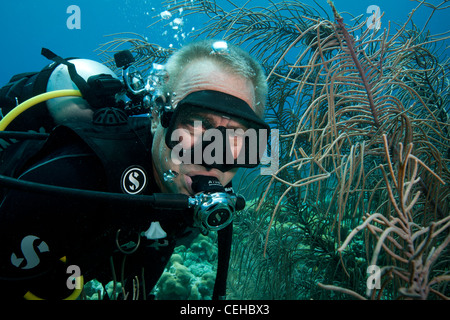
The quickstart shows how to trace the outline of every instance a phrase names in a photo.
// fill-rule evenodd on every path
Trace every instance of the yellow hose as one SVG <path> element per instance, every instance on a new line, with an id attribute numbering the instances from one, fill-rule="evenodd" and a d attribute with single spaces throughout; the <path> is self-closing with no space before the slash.
<path id="1" fill-rule="evenodd" d="M 76 300 L 80 295 L 83 289 L 84 283 L 84 279 L 82 275 L 78 278 L 80 289 L 74 289 L 74 291 L 66 298 L 62 300 Z M 24 296 L 25 299 L 28 300 L 45 300 L 28 291 Z"/>
<path id="2" fill-rule="evenodd" d="M 53 91 L 41 94 L 31 98 L 23 102 L 6 114 L 0 122 L 0 131 L 4 131 L 7 126 L 18 116 L 23 112 L 32 107 L 40 103 L 54 98 L 72 96 L 77 96 L 81 97 L 82 95 L 79 90 L 56 90 L 58 91 Z"/>

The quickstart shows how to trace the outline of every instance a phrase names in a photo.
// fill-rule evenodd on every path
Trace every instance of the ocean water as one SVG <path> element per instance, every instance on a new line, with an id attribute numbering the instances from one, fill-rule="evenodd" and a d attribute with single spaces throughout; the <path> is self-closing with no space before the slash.
<path id="1" fill-rule="evenodd" d="M 146 36 L 150 42 L 166 46 L 172 45 L 178 47 L 188 40 L 193 27 L 197 30 L 207 21 L 207 17 L 196 16 L 195 19 L 188 17 L 184 20 L 183 30 L 174 31 L 168 24 L 171 20 L 166 20 L 149 28 L 148 26 L 157 20 L 156 17 L 167 9 L 162 0 L 47 0 L 41 1 L 24 0 L 20 1 L 0 1 L 0 87 L 4 84 L 16 73 L 39 70 L 49 63 L 40 53 L 41 48 L 45 47 L 64 57 L 79 57 L 93 59 L 98 59 L 97 52 L 93 51 L 108 40 L 105 35 L 123 32 L 133 32 Z M 403 23 L 407 18 L 409 13 L 417 6 L 417 2 L 406 0 L 334 0 L 335 4 L 340 12 L 346 11 L 356 16 L 361 14 L 368 15 L 367 10 L 370 5 L 377 5 L 384 14 L 381 20 L 381 28 L 388 27 L 388 21 Z M 449 30 L 450 25 L 448 13 L 436 12 L 427 27 L 434 33 L 441 33 Z M 67 9 L 74 4 L 80 9 L 80 29 L 69 29 L 67 23 L 74 12 Z M 414 20 L 419 27 L 423 26 L 432 10 L 428 8 L 422 8 Z M 251 0 L 246 7 L 267 6 L 268 1 Z M 316 1 L 331 15 L 329 7 L 325 0 Z M 227 0 L 218 0 L 219 4 L 227 8 L 232 7 Z M 303 2 L 321 10 L 312 0 L 305 0 Z M 248 0 L 234 0 L 235 5 L 244 5 Z M 427 1 L 436 5 L 442 1 L 431 0 Z M 178 3 L 190 2 L 183 0 Z"/>

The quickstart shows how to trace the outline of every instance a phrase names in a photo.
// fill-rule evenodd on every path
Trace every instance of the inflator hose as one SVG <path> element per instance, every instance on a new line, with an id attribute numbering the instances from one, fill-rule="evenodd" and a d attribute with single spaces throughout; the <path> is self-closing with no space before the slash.
<path id="1" fill-rule="evenodd" d="M 71 96 L 75 96 L 82 97 L 81 91 L 77 90 L 56 90 L 58 91 L 53 91 L 41 94 L 31 98 L 23 102 L 6 114 L 0 122 L 0 131 L 4 131 L 7 126 L 18 116 L 23 112 L 32 107 L 40 103 L 54 98 Z"/>

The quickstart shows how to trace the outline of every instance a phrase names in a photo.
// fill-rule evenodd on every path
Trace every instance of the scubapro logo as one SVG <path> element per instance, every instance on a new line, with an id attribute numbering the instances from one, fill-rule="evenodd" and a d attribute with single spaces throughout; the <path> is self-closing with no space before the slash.
<path id="1" fill-rule="evenodd" d="M 35 250 L 34 245 L 35 241 L 40 242 L 36 247 L 36 248 L 40 253 L 49 252 L 49 248 L 46 242 L 42 241 L 39 237 L 32 235 L 28 235 L 22 239 L 21 246 L 23 257 L 19 257 L 14 253 L 12 253 L 11 258 L 11 262 L 15 267 L 23 269 L 31 269 L 35 267 L 40 264 L 40 259 L 38 254 Z M 23 264 L 25 260 L 26 264 L 24 266 Z"/>
<path id="2" fill-rule="evenodd" d="M 122 189 L 125 193 L 132 194 L 137 194 L 143 191 L 147 183 L 147 179 L 145 171 L 142 168 L 135 166 L 129 168 L 123 173 L 122 178 Z"/>

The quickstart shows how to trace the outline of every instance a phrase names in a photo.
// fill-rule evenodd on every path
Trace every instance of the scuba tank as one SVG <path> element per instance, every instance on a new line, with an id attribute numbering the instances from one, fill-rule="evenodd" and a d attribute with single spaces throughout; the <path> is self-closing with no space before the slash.
<path id="1" fill-rule="evenodd" d="M 114 95 L 124 88 L 114 72 L 102 64 L 93 60 L 72 58 L 66 59 L 60 58 L 44 48 L 41 53 L 54 60 L 54 62 L 45 67 L 41 71 L 24 73 L 13 76 L 8 83 L 0 89 L 0 105 L 3 117 L 20 104 L 40 94 L 65 89 L 80 90 L 84 97 L 64 97 L 52 99 L 37 104 L 32 108 L 18 115 L 14 121 L 9 124 L 8 130 L 21 131 L 49 132 L 58 124 L 64 121 L 65 109 L 75 108 L 77 105 L 77 110 L 71 111 L 72 120 L 76 120 L 77 112 L 81 114 L 85 110 L 102 106 L 115 104 Z M 90 87 L 87 83 L 95 85 Z"/>

